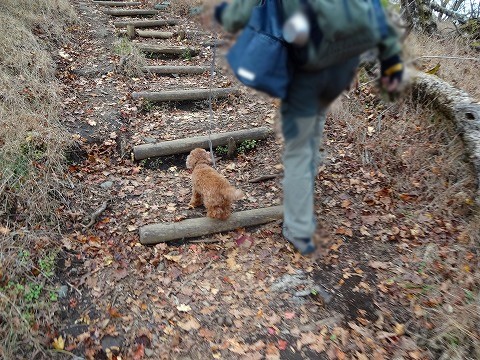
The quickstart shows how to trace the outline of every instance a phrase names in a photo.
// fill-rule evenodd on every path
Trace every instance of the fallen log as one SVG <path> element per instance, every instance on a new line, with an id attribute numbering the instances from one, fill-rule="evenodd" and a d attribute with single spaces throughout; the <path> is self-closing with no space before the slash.
<path id="1" fill-rule="evenodd" d="M 152 16 L 158 14 L 158 10 L 138 9 L 121 9 L 117 10 L 103 10 L 104 13 L 109 15 L 118 17 L 127 16 Z"/>
<path id="2" fill-rule="evenodd" d="M 189 54 L 190 56 L 194 56 L 198 54 L 198 50 L 193 48 L 180 46 L 166 46 L 162 45 L 142 44 L 138 44 L 137 47 L 140 50 L 148 54 L 172 55 L 180 55 Z"/>
<path id="3" fill-rule="evenodd" d="M 163 74 L 201 74 L 210 70 L 208 66 L 146 66 L 142 68 L 144 72 L 150 73 Z"/>
<path id="4" fill-rule="evenodd" d="M 152 31 L 144 30 L 136 30 L 136 34 L 140 37 L 154 38 L 165 39 L 172 38 L 174 35 L 174 33 L 172 32 Z"/>
<path id="5" fill-rule="evenodd" d="M 209 99 L 210 95 L 214 98 L 218 98 L 225 97 L 231 94 L 236 94 L 240 91 L 236 88 L 218 88 L 210 89 L 174 90 L 155 92 L 144 91 L 142 92 L 132 92 L 132 98 L 137 99 L 142 98 L 149 101 L 154 102 L 179 101 L 185 101 L 202 100 Z"/>
<path id="6" fill-rule="evenodd" d="M 96 1 L 94 0 L 93 3 L 97 5 L 104 6 L 118 7 L 137 6 L 141 5 L 143 3 L 139 2 L 131 1 L 132 2 L 124 1 Z"/>
<path id="7" fill-rule="evenodd" d="M 283 206 L 276 206 L 272 207 L 249 210 L 234 213 L 225 221 L 205 217 L 201 218 L 189 219 L 178 222 L 161 224 L 152 224 L 141 227 L 139 231 L 140 237 L 140 242 L 145 245 L 152 245 L 157 243 L 196 237 L 227 231 L 231 231 L 240 228 L 259 225 L 283 218 Z"/>
<path id="8" fill-rule="evenodd" d="M 196 137 L 174 140 L 150 144 L 135 145 L 133 151 L 135 160 L 140 160 L 148 158 L 171 155 L 176 154 L 187 153 L 196 148 L 209 148 L 209 136 L 196 136 Z M 236 143 L 240 143 L 246 140 L 259 140 L 264 139 L 274 133 L 271 128 L 263 127 L 254 128 L 230 132 L 212 134 L 210 138 L 213 147 L 222 146 L 228 144 L 230 138 L 233 138 Z"/>
<path id="9" fill-rule="evenodd" d="M 126 25 L 132 25 L 136 28 L 137 28 L 160 27 L 177 25 L 180 21 L 173 19 L 170 19 L 166 20 L 146 20 L 140 21 L 142 20 L 134 21 L 122 21 L 114 22 L 114 26 L 118 28 L 123 28 L 128 26 Z"/>
<path id="10" fill-rule="evenodd" d="M 220 39 L 221 40 L 211 40 L 203 42 L 200 44 L 204 47 L 214 47 L 212 46 L 221 47 L 228 45 L 228 41 Z"/>
<path id="11" fill-rule="evenodd" d="M 208 36 L 212 34 L 208 32 L 207 32 L 192 30 L 194 31 L 188 31 L 180 30 L 175 33 L 176 38 L 177 36 L 179 40 L 182 40 L 186 38 L 189 39 L 195 39 L 204 36 Z"/>
<path id="12" fill-rule="evenodd" d="M 477 194 L 476 201 L 480 206 L 480 103 L 465 92 L 454 87 L 436 76 L 426 74 L 422 72 L 416 72 L 412 75 L 413 83 L 413 91 L 417 98 L 424 99 L 431 101 L 435 109 L 437 109 L 453 121 L 464 142 L 469 158 L 475 169 L 477 181 Z"/>

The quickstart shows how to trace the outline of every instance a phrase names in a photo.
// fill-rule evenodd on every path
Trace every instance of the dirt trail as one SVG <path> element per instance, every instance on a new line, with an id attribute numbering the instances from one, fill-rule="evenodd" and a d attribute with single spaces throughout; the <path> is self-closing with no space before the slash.
<path id="1" fill-rule="evenodd" d="M 71 174 L 82 184 L 82 199 L 71 213 L 70 235 L 64 239 L 65 258 L 62 262 L 62 280 L 70 283 L 69 295 L 61 301 L 60 321 L 64 325 L 57 332 L 66 336 L 66 351 L 89 358 L 105 358 L 120 351 L 122 359 L 159 359 L 264 358 L 299 359 L 326 358 L 391 359 L 394 355 L 421 358 L 423 353 L 401 327 L 413 320 L 408 298 L 400 295 L 401 290 L 396 282 L 388 282 L 394 275 L 414 283 L 422 282 L 421 275 L 400 270 L 408 247 L 401 241 L 391 241 L 409 228 L 398 215 L 388 181 L 379 170 L 366 170 L 357 161 L 348 131 L 339 124 L 328 124 L 327 132 L 336 136 L 326 144 L 329 153 L 327 169 L 319 172 L 317 191 L 318 221 L 330 236 L 321 254 L 314 258 L 302 258 L 281 238 L 281 223 L 276 223 L 207 237 L 201 242 L 180 242 L 144 247 L 138 243 L 138 228 L 145 224 L 205 216 L 204 208 L 189 210 L 190 176 L 185 167 L 185 155 L 134 163 L 129 156 L 135 144 L 208 134 L 208 104 L 203 101 L 180 104 L 156 105 L 130 99 L 131 92 L 141 90 L 209 87 L 210 75 L 127 77 L 114 71 L 121 60 L 115 49 L 117 38 L 111 18 L 90 1 L 72 0 L 82 20 L 72 34 L 74 42 L 63 50 L 69 55 L 60 59 L 59 72 L 65 87 L 65 125 L 78 136 L 79 150 L 72 154 Z M 235 204 L 234 211 L 281 204 L 281 178 L 251 184 L 247 181 L 261 175 L 281 173 L 281 142 L 272 137 L 232 160 L 220 159 L 218 169 L 234 184 L 246 193 L 245 199 Z M 215 102 L 213 133 L 260 126 L 272 126 L 277 106 L 274 101 L 242 88 L 241 95 Z M 167 64 L 210 65 L 211 48 L 200 47 L 200 56 L 175 59 L 149 59 L 149 65 Z M 224 60 L 220 58 L 213 86 L 226 87 L 236 83 L 227 68 Z M 156 18 L 176 18 L 181 22 L 172 29 L 198 29 L 195 19 L 178 17 L 167 11 Z M 109 201 L 106 209 L 89 229 L 85 228 L 91 214 L 105 201 Z M 194 45 L 212 36 L 201 35 L 193 39 L 182 40 L 183 44 Z M 358 101 L 374 106 L 377 100 L 361 92 Z M 332 301 L 325 305 L 317 289 L 327 289 Z M 176 38 L 157 42 L 178 44 Z M 135 42 L 156 42 L 137 38 Z"/>

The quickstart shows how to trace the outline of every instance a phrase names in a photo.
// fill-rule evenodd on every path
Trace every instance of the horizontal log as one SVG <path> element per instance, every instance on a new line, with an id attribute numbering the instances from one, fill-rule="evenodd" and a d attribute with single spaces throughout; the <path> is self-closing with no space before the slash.
<path id="1" fill-rule="evenodd" d="M 132 2 L 126 1 L 93 1 L 94 4 L 102 6 L 120 7 L 135 6 L 139 6 L 143 3 L 139 2 L 131 1 Z"/>
<path id="2" fill-rule="evenodd" d="M 148 73 L 165 74 L 201 74 L 210 70 L 209 66 L 144 66 L 143 71 Z"/>
<path id="3" fill-rule="evenodd" d="M 189 54 L 192 56 L 198 55 L 198 49 L 188 47 L 178 46 L 167 46 L 163 45 L 145 44 L 138 44 L 137 47 L 140 50 L 148 54 L 152 54 L 175 55 L 180 55 Z"/>
<path id="4" fill-rule="evenodd" d="M 114 26 L 118 28 L 126 28 L 128 24 L 129 25 L 133 25 L 136 29 L 137 28 L 160 27 L 177 25 L 180 21 L 173 19 L 169 19 L 165 20 L 149 20 L 127 21 L 122 21 L 114 22 Z"/>
<path id="5" fill-rule="evenodd" d="M 135 145 L 133 151 L 135 160 L 140 160 L 153 157 L 165 156 L 177 154 L 187 153 L 196 148 L 209 148 L 209 136 L 196 136 L 196 137 L 174 140 L 150 144 Z M 210 138 L 213 147 L 222 146 L 228 144 L 230 138 L 233 138 L 236 143 L 240 143 L 246 140 L 259 140 L 264 139 L 273 134 L 273 130 L 266 127 L 260 127 L 230 132 L 212 134 Z"/>
<path id="6" fill-rule="evenodd" d="M 136 30 L 136 34 L 140 37 L 155 38 L 166 39 L 171 38 L 175 35 L 173 34 L 175 33 L 171 32 L 155 31 L 147 30 Z"/>
<path id="7" fill-rule="evenodd" d="M 228 43 L 226 40 L 221 40 L 222 39 L 218 40 L 209 40 L 201 43 L 202 46 L 205 47 L 211 47 L 215 46 L 218 47 L 222 47 L 229 44 Z"/>
<path id="8" fill-rule="evenodd" d="M 431 101 L 434 108 L 440 111 L 450 119 L 455 125 L 463 140 L 469 158 L 475 169 L 477 180 L 477 191 L 476 202 L 480 206 L 480 103 L 465 92 L 454 87 L 436 76 L 430 75 L 417 71 L 412 74 L 414 94 L 422 101 L 426 99 Z"/>
<path id="9" fill-rule="evenodd" d="M 158 10 L 138 9 L 120 9 L 116 10 L 103 10 L 104 13 L 113 16 L 121 17 L 124 16 L 152 16 L 158 14 Z"/>
<path id="10" fill-rule="evenodd" d="M 210 89 L 199 89 L 177 90 L 171 90 L 155 92 L 144 91 L 142 92 L 136 92 L 132 93 L 132 98 L 137 99 L 142 98 L 149 101 L 154 102 L 179 101 L 187 101 L 202 100 L 209 99 L 210 95 L 214 98 L 219 98 L 228 96 L 230 94 L 236 94 L 240 91 L 236 88 L 216 88 Z"/>
<path id="11" fill-rule="evenodd" d="M 157 243 L 196 237 L 222 232 L 235 230 L 235 229 L 265 224 L 269 222 L 282 219 L 283 215 L 283 206 L 275 206 L 273 207 L 242 211 L 234 213 L 226 220 L 218 220 L 205 217 L 201 218 L 189 219 L 178 222 L 161 224 L 152 224 L 141 227 L 139 231 L 140 238 L 140 242 L 145 245 L 152 245 Z"/>

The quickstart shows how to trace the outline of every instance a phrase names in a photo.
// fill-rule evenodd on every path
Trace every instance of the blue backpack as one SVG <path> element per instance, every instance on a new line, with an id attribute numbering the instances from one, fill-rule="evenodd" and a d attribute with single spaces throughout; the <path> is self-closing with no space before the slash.
<path id="1" fill-rule="evenodd" d="M 377 46 L 382 39 L 389 35 L 387 21 L 380 0 L 287 0 L 264 0 L 253 9 L 248 23 L 227 55 L 227 60 L 238 79 L 244 84 L 273 96 L 284 99 L 287 95 L 288 87 L 295 68 L 312 69 L 320 69 L 350 58 Z M 310 40 L 306 46 L 299 47 L 286 43 L 282 35 L 284 13 L 291 13 L 303 7 L 310 24 Z"/>
<path id="2" fill-rule="evenodd" d="M 279 0 L 265 0 L 263 4 L 254 8 L 247 25 L 227 54 L 227 59 L 230 66 L 239 80 L 244 84 L 248 86 L 264 92 L 274 97 L 285 98 L 292 73 L 292 69 L 290 65 L 288 44 L 282 38 L 283 16 L 283 9 Z"/>

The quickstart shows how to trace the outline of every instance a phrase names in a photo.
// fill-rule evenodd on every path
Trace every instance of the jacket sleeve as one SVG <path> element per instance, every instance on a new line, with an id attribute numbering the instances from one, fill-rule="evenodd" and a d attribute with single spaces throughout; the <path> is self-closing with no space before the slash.
<path id="1" fill-rule="evenodd" d="M 401 53 L 401 46 L 398 34 L 396 30 L 390 22 L 390 21 L 387 22 L 388 30 L 388 35 L 383 38 L 380 42 L 378 47 L 379 51 L 379 56 L 380 60 L 384 60 Z"/>
<path id="2" fill-rule="evenodd" d="M 222 14 L 221 17 L 223 27 L 228 31 L 233 33 L 238 31 L 244 27 L 248 22 L 252 11 L 254 7 L 259 5 L 262 0 L 233 0 L 225 9 Z"/>
<path id="3" fill-rule="evenodd" d="M 384 60 L 389 58 L 395 55 L 399 55 L 401 51 L 401 45 L 399 40 L 399 36 L 397 32 L 385 10 L 381 4 L 380 0 L 373 0 L 372 3 L 377 18 L 379 29 L 381 35 L 381 39 L 378 45 L 379 52 L 379 56 L 380 60 Z"/>

